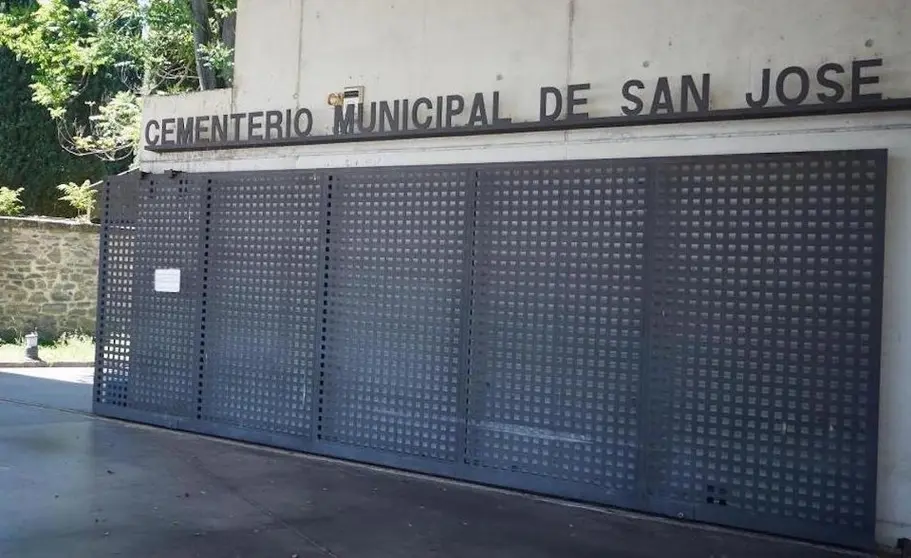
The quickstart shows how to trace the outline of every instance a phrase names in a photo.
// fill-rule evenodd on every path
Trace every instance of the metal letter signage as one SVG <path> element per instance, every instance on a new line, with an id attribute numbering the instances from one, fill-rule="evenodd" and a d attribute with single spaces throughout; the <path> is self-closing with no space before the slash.
<path id="1" fill-rule="evenodd" d="M 881 80 L 875 69 L 883 66 L 882 58 L 854 60 L 850 65 L 826 63 L 812 70 L 795 65 L 779 69 L 765 68 L 761 71 L 758 90 L 744 92 L 745 108 L 713 110 L 710 106 L 711 74 L 682 75 L 678 80 L 663 76 L 651 83 L 632 78 L 621 85 L 624 102 L 618 108 L 619 115 L 592 116 L 586 109 L 590 102 L 591 83 L 568 84 L 565 88 L 546 86 L 540 88 L 540 107 L 537 121 L 515 122 L 503 115 L 500 91 L 375 101 L 334 107 L 332 133 L 325 135 L 313 135 L 313 112 L 307 108 L 260 111 L 246 113 L 192 116 L 147 120 L 144 129 L 145 149 L 156 152 L 188 151 L 454 136 L 660 124 L 905 110 L 911 110 L 911 97 L 885 100 L 874 88 Z M 811 96 L 814 86 L 821 91 Z"/>

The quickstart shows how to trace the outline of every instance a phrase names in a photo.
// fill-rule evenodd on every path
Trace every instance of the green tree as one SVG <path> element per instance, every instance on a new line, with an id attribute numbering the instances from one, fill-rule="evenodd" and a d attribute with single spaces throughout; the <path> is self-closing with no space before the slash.
<path id="1" fill-rule="evenodd" d="M 0 47 L 0 184 L 8 185 L 15 189 L 24 188 L 21 198 L 25 213 L 69 217 L 76 214 L 68 204 L 58 200 L 56 184 L 91 177 L 98 179 L 109 173 L 123 170 L 120 165 L 104 163 L 96 158 L 78 157 L 68 153 L 60 146 L 57 127 L 46 110 L 33 102 L 30 88 L 32 69 L 24 62 L 17 61 L 9 50 Z M 94 95 L 103 90 L 105 76 L 99 75 L 89 81 L 84 96 Z M 80 118 L 87 118 L 88 107 L 82 104 L 81 111 Z"/>
<path id="2" fill-rule="evenodd" d="M 36 3 L 6 3 L 0 15 L 0 43 L 30 65 L 33 100 L 47 109 L 56 124 L 61 145 L 70 152 L 81 155 L 93 155 L 108 161 L 128 159 L 134 155 L 139 139 L 141 96 L 150 94 L 182 92 L 230 85 L 233 75 L 233 43 L 236 0 L 40 0 Z M 86 92 L 93 79 L 105 73 L 116 79 L 116 86 L 107 89 L 99 96 L 87 96 Z"/>

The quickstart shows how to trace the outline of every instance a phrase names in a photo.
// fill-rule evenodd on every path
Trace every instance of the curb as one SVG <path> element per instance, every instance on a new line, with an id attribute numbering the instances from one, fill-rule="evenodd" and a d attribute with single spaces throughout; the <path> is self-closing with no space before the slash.
<path id="1" fill-rule="evenodd" d="M 48 363 L 40 360 L 38 361 L 12 362 L 0 362 L 0 368 L 52 368 L 75 367 L 94 367 L 94 362 L 62 362 Z"/>

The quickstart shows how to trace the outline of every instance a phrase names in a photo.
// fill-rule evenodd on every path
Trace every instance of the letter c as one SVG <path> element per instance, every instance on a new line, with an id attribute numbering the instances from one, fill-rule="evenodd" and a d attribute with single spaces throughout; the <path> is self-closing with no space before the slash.
<path id="1" fill-rule="evenodd" d="M 156 120 L 152 119 L 146 125 L 145 132 L 145 136 L 146 144 L 149 145 L 155 146 L 159 144 L 161 139 L 160 134 L 161 127 L 160 123 Z M 152 137 L 151 132 L 154 125 L 156 132 L 154 138 Z"/>

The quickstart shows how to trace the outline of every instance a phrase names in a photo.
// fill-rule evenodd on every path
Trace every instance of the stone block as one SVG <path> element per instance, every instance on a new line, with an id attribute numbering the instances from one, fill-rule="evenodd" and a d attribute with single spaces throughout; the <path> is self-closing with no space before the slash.
<path id="1" fill-rule="evenodd" d="M 46 257 L 50 262 L 55 263 L 60 263 L 62 257 L 62 253 L 59 248 L 55 247 L 46 253 Z"/>
<path id="2" fill-rule="evenodd" d="M 0 335 L 18 334 L 37 327 L 43 338 L 57 338 L 66 328 L 93 331 L 96 305 L 99 232 L 98 226 L 78 225 L 49 220 L 27 219 L 2 219 L 0 223 L 0 290 Z"/>
<path id="3" fill-rule="evenodd" d="M 72 300 L 72 296 L 71 293 L 59 290 L 54 290 L 50 292 L 49 300 L 56 302 L 67 302 Z"/>
<path id="4" fill-rule="evenodd" d="M 40 311 L 43 317 L 51 316 L 55 321 L 59 321 L 61 316 L 67 314 L 68 307 L 66 304 L 56 303 L 48 303 L 41 306 Z"/>

